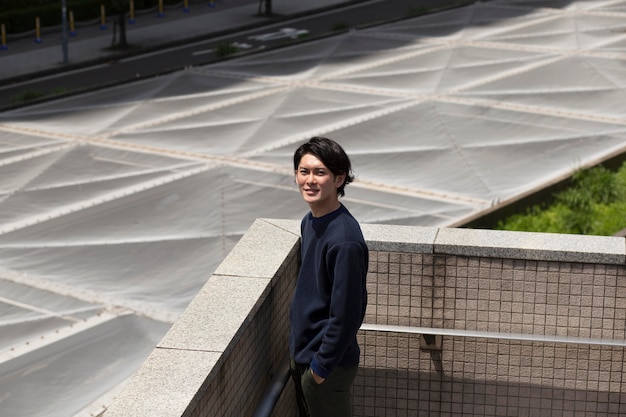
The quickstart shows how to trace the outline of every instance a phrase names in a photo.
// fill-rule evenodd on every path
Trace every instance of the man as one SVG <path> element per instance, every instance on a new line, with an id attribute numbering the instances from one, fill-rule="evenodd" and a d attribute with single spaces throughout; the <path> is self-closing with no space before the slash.
<path id="1" fill-rule="evenodd" d="M 304 200 L 311 210 L 303 219 L 301 225 L 301 265 L 294 295 L 290 308 L 291 333 L 290 338 L 291 372 L 295 385 L 300 417 L 350 417 L 352 413 L 350 391 L 359 365 L 360 349 L 357 343 L 356 334 L 362 323 L 367 303 L 366 278 L 368 263 L 368 251 L 359 224 L 338 199 L 345 195 L 344 187 L 354 179 L 349 158 L 339 144 L 327 138 L 314 137 L 297 149 L 294 154 L 295 181 Z"/>

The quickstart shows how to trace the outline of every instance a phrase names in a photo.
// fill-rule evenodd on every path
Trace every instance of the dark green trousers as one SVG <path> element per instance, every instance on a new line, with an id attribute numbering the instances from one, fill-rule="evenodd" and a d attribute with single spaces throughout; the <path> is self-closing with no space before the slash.
<path id="1" fill-rule="evenodd" d="M 297 364 L 291 359 L 291 375 L 295 385 L 296 397 L 298 405 L 300 417 L 352 417 L 352 408 L 350 395 L 353 382 L 357 373 L 358 367 L 344 368 L 340 367 L 334 370 L 328 378 L 321 384 L 316 383 L 311 374 L 309 366 Z"/>

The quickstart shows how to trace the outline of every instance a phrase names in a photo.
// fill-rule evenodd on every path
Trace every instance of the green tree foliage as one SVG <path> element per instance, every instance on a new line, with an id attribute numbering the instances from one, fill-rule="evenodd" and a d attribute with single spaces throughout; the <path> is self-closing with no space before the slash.
<path id="1" fill-rule="evenodd" d="M 530 208 L 523 214 L 514 215 L 498 223 L 496 229 L 505 230 L 593 235 L 612 235 L 626 227 L 626 162 L 616 173 L 612 172 L 602 166 L 581 170 L 573 174 L 571 187 L 556 194 L 554 203 L 549 206 L 536 205 Z"/>

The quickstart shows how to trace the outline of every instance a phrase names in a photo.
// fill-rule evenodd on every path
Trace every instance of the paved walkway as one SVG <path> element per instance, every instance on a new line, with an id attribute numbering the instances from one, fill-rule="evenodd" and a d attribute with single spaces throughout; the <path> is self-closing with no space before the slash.
<path id="1" fill-rule="evenodd" d="M 127 37 L 129 43 L 148 51 L 190 40 L 207 38 L 276 22 L 276 18 L 300 15 L 332 7 L 355 3 L 355 0 L 310 0 L 304 1 L 282 0 L 272 0 L 274 19 L 259 16 L 259 2 L 255 0 L 215 0 L 213 8 L 207 0 L 200 2 L 191 0 L 188 12 L 183 11 L 182 2 L 177 8 L 165 8 L 163 16 L 159 17 L 158 10 L 137 11 L 134 24 L 127 24 Z M 108 16 L 106 29 L 101 29 L 99 19 L 92 22 L 77 24 L 75 29 L 76 35 L 67 37 L 67 54 L 64 53 L 61 27 L 42 30 L 40 41 L 37 41 L 35 32 L 14 37 L 9 36 L 5 45 L 6 49 L 0 50 L 0 83 L 9 83 L 69 69 L 104 60 L 115 59 L 120 56 L 119 52 L 108 50 L 113 42 L 113 33 L 115 16 Z"/>

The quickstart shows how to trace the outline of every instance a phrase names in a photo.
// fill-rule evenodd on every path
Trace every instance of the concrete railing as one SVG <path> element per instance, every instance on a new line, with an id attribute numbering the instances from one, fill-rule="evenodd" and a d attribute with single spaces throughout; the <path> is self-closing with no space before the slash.
<path id="1" fill-rule="evenodd" d="M 623 238 L 382 225 L 362 225 L 370 249 L 369 302 L 364 326 L 358 337 L 362 347 L 361 369 L 353 390 L 355 416 L 386 415 L 573 415 L 570 411 L 584 409 L 587 417 L 626 412 L 626 381 L 622 382 L 626 328 L 626 246 Z M 299 253 L 299 221 L 259 219 L 252 225 L 112 405 L 104 417 L 213 416 L 252 416 L 287 354 L 288 307 L 298 269 Z M 292 387 L 288 382 L 271 415 L 278 417 L 296 416 Z M 438 336 L 437 340 L 424 340 L 423 333 Z"/>

